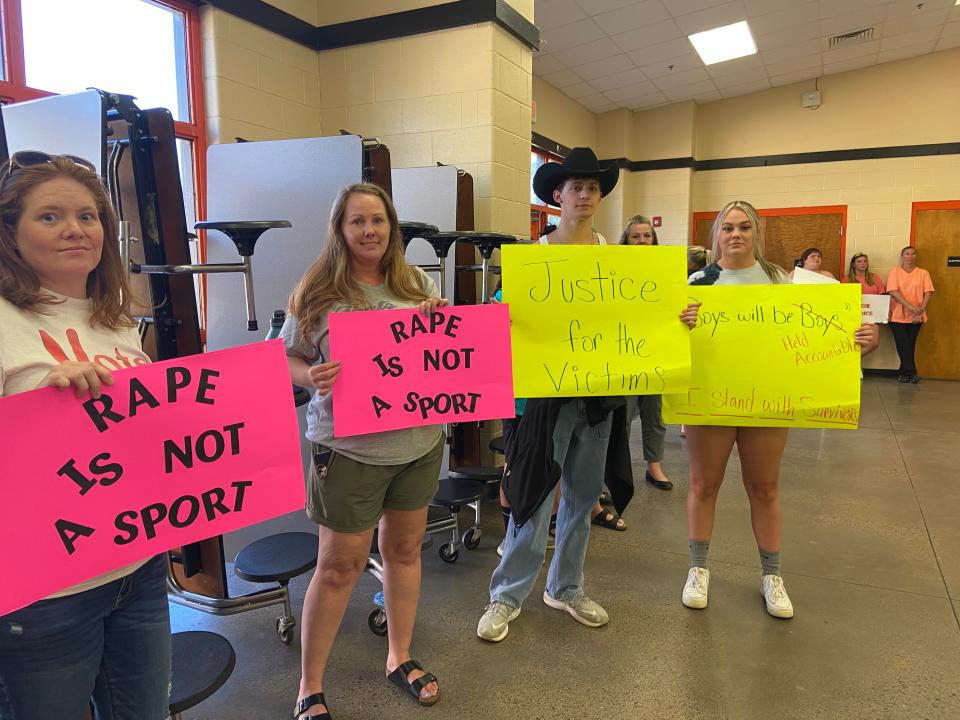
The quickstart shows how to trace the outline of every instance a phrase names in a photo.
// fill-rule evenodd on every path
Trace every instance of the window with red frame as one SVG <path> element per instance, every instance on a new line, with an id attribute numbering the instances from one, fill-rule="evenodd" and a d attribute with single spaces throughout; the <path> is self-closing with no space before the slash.
<path id="1" fill-rule="evenodd" d="M 545 205 L 533 192 L 531 188 L 530 200 L 531 204 L 531 239 L 536 242 L 548 224 L 557 225 L 560 220 L 560 210 L 556 207 Z M 562 157 L 533 146 L 531 152 L 531 179 L 539 167 L 548 162 L 563 162 Z"/>
<path id="2" fill-rule="evenodd" d="M 196 7 L 185 0 L 0 0 L 0 21 L 2 25 L 2 71 L 0 75 L 0 103 L 18 102 L 55 94 L 81 91 L 90 87 L 135 96 L 141 108 L 166 107 L 174 116 L 183 190 L 189 226 L 203 210 L 204 164 L 206 142 L 201 70 L 199 14 Z"/>

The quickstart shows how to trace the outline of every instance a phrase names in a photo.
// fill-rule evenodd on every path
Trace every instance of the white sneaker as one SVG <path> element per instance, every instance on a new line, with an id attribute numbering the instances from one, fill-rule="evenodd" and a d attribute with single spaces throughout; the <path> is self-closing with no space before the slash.
<path id="1" fill-rule="evenodd" d="M 608 623 L 610 618 L 604 608 L 581 592 L 565 600 L 554 599 L 545 589 L 543 596 L 544 603 L 550 607 L 566 611 L 577 621 L 589 627 L 599 627 Z"/>
<path id="2" fill-rule="evenodd" d="M 766 608 L 767 612 L 772 616 L 780 618 L 792 618 L 794 614 L 793 606 L 789 597 L 786 592 L 782 578 L 776 575 L 762 575 L 761 592 L 765 600 Z"/>
<path id="3" fill-rule="evenodd" d="M 497 555 L 501 557 L 503 556 L 503 545 L 504 541 L 500 541 L 502 542 L 497 546 L 496 551 Z"/>
<path id="4" fill-rule="evenodd" d="M 520 614 L 520 607 L 515 608 L 501 601 L 494 601 L 487 605 L 477 627 L 477 635 L 482 639 L 492 642 L 499 642 L 507 636 L 509 629 L 509 623 Z"/>
<path id="5" fill-rule="evenodd" d="M 687 579 L 682 594 L 682 601 L 683 605 L 689 608 L 698 609 L 706 608 L 708 603 L 708 590 L 710 573 L 708 569 L 700 567 L 693 567 L 689 570 Z"/>

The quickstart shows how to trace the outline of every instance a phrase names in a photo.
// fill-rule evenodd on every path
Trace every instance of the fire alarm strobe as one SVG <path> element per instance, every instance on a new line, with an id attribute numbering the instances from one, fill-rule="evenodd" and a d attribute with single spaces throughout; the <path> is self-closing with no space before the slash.
<path id="1" fill-rule="evenodd" d="M 656 216 L 652 217 L 652 225 L 653 227 L 658 228 L 662 226 L 662 217 L 660 216 Z"/>

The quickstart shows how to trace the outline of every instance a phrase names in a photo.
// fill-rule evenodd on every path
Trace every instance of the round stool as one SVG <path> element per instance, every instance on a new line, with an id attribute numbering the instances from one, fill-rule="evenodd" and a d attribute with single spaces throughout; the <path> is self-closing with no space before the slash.
<path id="1" fill-rule="evenodd" d="M 182 712 L 191 708 L 208 698 L 227 681 L 235 667 L 236 657 L 233 647 L 227 639 L 215 633 L 203 631 L 176 632 L 172 636 L 172 676 L 169 709 L 171 720 L 180 720 Z"/>
<path id="2" fill-rule="evenodd" d="M 449 250 L 463 234 L 462 232 L 437 232 L 423 237 L 433 248 L 437 256 L 440 268 L 440 279 L 439 288 L 441 297 L 447 298 L 446 289 L 446 261 Z"/>
<path id="3" fill-rule="evenodd" d="M 482 276 L 482 282 L 481 303 L 488 303 L 490 298 L 489 287 L 489 276 L 491 269 L 489 262 L 493 252 L 503 245 L 516 243 L 518 239 L 514 236 L 497 233 L 469 232 L 461 235 L 460 239 L 475 245 L 481 255 L 482 261 L 480 268 Z M 470 266 L 471 269 L 476 266 Z"/>
<path id="4" fill-rule="evenodd" d="M 469 466 L 459 466 L 457 467 L 451 467 L 448 472 L 450 478 L 456 478 L 474 480 L 484 484 L 486 492 L 488 498 L 492 498 L 497 497 L 499 486 L 503 476 L 503 467 Z"/>
<path id="5" fill-rule="evenodd" d="M 398 224 L 405 251 L 411 241 L 415 238 L 419 237 L 423 238 L 429 235 L 435 234 L 439 232 L 438 228 L 434 225 L 419 222 L 401 221 Z"/>
<path id="6" fill-rule="evenodd" d="M 484 484 L 475 480 L 454 477 L 440 478 L 438 489 L 431 504 L 447 508 L 457 520 L 460 509 L 464 506 L 470 506 L 474 509 L 475 521 L 461 536 L 459 530 L 459 524 L 454 528 L 452 541 L 440 546 L 439 551 L 440 558 L 444 561 L 450 563 L 456 562 L 459 556 L 459 548 L 461 544 L 471 550 L 478 548 L 481 535 L 481 530 L 479 524 L 479 511 L 480 499 L 484 491 Z"/>
<path id="7" fill-rule="evenodd" d="M 288 645 L 292 639 L 292 629 L 296 624 L 290 605 L 288 584 L 290 580 L 311 570 L 317 565 L 318 539 L 314 534 L 302 532 L 289 532 L 268 536 L 255 541 L 241 550 L 235 558 L 234 569 L 237 576 L 251 582 L 262 583 L 277 582 L 283 590 L 284 610 L 285 614 L 276 620 L 276 630 L 281 641 Z"/>

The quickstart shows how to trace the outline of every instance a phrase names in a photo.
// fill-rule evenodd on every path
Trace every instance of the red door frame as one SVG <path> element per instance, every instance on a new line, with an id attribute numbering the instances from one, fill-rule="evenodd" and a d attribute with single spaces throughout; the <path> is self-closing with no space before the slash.
<path id="1" fill-rule="evenodd" d="M 941 210 L 960 209 L 960 200 L 949 200 L 947 201 L 920 201 L 912 203 L 911 214 L 911 222 L 909 242 L 909 246 L 915 247 L 915 240 L 917 213 L 926 210 Z"/>

